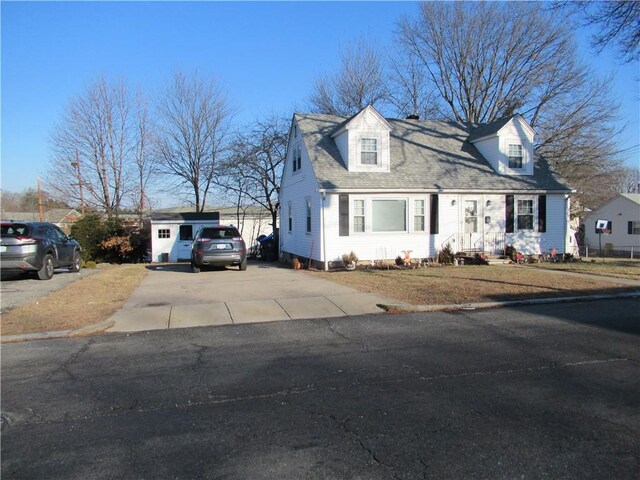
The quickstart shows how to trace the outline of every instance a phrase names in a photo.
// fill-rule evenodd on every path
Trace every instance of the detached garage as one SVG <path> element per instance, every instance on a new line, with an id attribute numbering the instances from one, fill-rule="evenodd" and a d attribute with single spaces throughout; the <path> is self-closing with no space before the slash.
<path id="1" fill-rule="evenodd" d="M 169 262 L 190 261 L 191 245 L 194 235 L 201 226 L 219 226 L 220 212 L 187 212 L 185 213 L 159 213 L 151 215 L 151 245 L 153 262 Z"/>

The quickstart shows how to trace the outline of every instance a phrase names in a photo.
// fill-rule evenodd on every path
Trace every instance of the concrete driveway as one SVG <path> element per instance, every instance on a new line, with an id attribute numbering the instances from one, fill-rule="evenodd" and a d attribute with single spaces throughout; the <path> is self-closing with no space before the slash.
<path id="1" fill-rule="evenodd" d="M 142 331 L 171 328 L 264 322 L 297 319 L 322 318 L 383 312 L 376 304 L 389 303 L 388 299 L 372 294 L 363 293 L 313 276 L 307 272 L 284 268 L 269 263 L 250 263 L 246 271 L 241 272 L 236 268 L 226 268 L 202 272 L 198 274 L 191 273 L 188 263 L 165 266 L 150 266 L 151 271 L 125 303 L 122 309 L 110 318 L 116 323 L 107 331 L 116 332 Z"/>

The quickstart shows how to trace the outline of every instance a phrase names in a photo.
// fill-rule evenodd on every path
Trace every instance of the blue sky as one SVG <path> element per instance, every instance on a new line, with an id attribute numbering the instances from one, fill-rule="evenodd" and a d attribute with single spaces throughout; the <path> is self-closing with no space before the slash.
<path id="1" fill-rule="evenodd" d="M 415 15 L 419 6 L 413 2 L 152 2 L 1 2 L 1 101 L 1 185 L 3 190 L 18 191 L 35 187 L 38 175 L 44 179 L 50 157 L 48 139 L 67 102 L 84 91 L 86 86 L 102 74 L 109 79 L 123 78 L 130 84 L 150 93 L 157 91 L 177 70 L 215 74 L 238 111 L 237 121 L 246 122 L 261 114 L 272 112 L 290 114 L 303 108 L 316 74 L 337 67 L 342 46 L 362 36 L 373 39 L 381 49 L 391 44 L 396 21 L 404 15 Z M 627 164 L 639 166 L 640 118 L 639 63 L 619 65 L 608 50 L 596 57 L 590 50 L 585 36 L 580 39 L 580 54 L 589 59 L 599 73 L 613 72 L 616 80 L 614 94 L 623 106 L 620 126 L 625 128 L 619 138 L 621 150 L 627 149 Z"/>

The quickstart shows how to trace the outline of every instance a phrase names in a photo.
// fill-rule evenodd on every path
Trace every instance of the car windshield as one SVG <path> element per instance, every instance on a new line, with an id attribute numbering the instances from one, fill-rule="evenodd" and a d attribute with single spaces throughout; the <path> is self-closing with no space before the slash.
<path id="1" fill-rule="evenodd" d="M 240 237 L 238 230 L 234 228 L 204 228 L 199 238 L 214 239 L 231 238 L 236 237 Z"/>
<path id="2" fill-rule="evenodd" d="M 1 237 L 10 237 L 29 236 L 29 227 L 24 224 L 20 224 L 13 223 L 9 224 L 1 224 Z"/>

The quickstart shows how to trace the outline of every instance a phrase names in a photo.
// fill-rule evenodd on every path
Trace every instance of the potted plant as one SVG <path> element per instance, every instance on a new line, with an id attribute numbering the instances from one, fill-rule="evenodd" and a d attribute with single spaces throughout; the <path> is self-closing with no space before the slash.
<path id="1" fill-rule="evenodd" d="M 350 271 L 355 270 L 358 259 L 357 255 L 352 251 L 350 253 L 342 255 L 342 260 L 345 267 L 345 269 Z"/>

